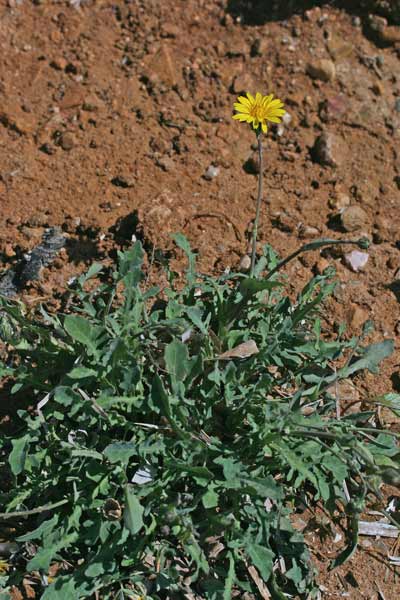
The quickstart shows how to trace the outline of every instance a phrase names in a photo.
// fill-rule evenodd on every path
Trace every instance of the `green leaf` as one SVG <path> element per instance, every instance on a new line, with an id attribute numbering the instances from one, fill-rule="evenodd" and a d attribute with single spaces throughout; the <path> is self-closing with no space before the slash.
<path id="1" fill-rule="evenodd" d="M 249 543 L 245 549 L 249 557 L 253 564 L 258 570 L 261 576 L 265 583 L 267 583 L 271 575 L 273 567 L 274 554 L 272 550 L 270 549 L 255 543 Z"/>
<path id="2" fill-rule="evenodd" d="M 364 349 L 363 356 L 351 364 L 340 371 L 340 376 L 346 378 L 358 371 L 366 369 L 375 374 L 379 372 L 378 365 L 392 354 L 394 350 L 394 340 L 386 340 L 382 342 L 371 344 Z"/>
<path id="3" fill-rule="evenodd" d="M 126 503 L 123 515 L 125 525 L 129 531 L 132 535 L 136 535 L 142 528 L 144 524 L 143 520 L 143 516 L 144 508 L 140 503 L 135 493 L 135 489 L 133 485 L 128 484 L 125 488 L 125 495 Z"/>
<path id="4" fill-rule="evenodd" d="M 76 541 L 79 536 L 77 532 L 74 532 L 62 538 L 52 546 L 48 547 L 40 548 L 34 557 L 29 562 L 27 566 L 28 573 L 29 572 L 40 570 L 47 572 L 53 559 L 59 551 L 65 549 Z"/>
<path id="5" fill-rule="evenodd" d="M 215 490 L 210 487 L 206 493 L 202 496 L 202 502 L 205 509 L 214 508 L 218 506 L 219 499 L 219 495 L 215 491 Z"/>
<path id="6" fill-rule="evenodd" d="M 100 329 L 91 324 L 87 319 L 77 315 L 67 315 L 64 320 L 64 328 L 71 338 L 80 343 L 94 355 L 97 353 L 97 339 L 100 333 Z"/>
<path id="7" fill-rule="evenodd" d="M 13 474 L 17 476 L 24 470 L 25 466 L 26 458 L 29 446 L 30 439 L 31 439 L 29 435 L 12 440 L 12 444 L 13 448 L 9 456 L 9 463 Z"/>
<path id="8" fill-rule="evenodd" d="M 42 596 L 41 595 L 41 600 L 71 600 L 78 597 L 76 592 L 75 583 L 71 576 L 65 577 L 57 577 L 57 580 L 46 588 Z"/>
<path id="9" fill-rule="evenodd" d="M 229 568 L 225 582 L 223 596 L 223 600 L 231 600 L 232 596 L 232 589 L 236 578 L 235 571 L 235 562 L 233 554 L 230 551 L 228 555 L 229 561 Z"/>
<path id="10" fill-rule="evenodd" d="M 20 542 L 24 542 L 44 537 L 46 535 L 51 532 L 53 528 L 57 525 L 59 516 L 56 513 L 52 518 L 43 522 L 34 530 L 24 535 L 17 537 L 16 541 Z"/>
<path id="11" fill-rule="evenodd" d="M 187 346 L 181 342 L 175 339 L 165 348 L 164 356 L 167 369 L 171 377 L 172 383 L 175 384 L 180 381 L 183 381 L 190 370 L 188 358 L 188 353 Z"/>
<path id="12" fill-rule="evenodd" d="M 81 367 L 77 367 L 72 369 L 68 374 L 68 376 L 72 379 L 85 379 L 91 377 L 97 377 L 98 373 L 93 369 L 88 368 L 83 366 Z"/>
<path id="13" fill-rule="evenodd" d="M 240 282 L 239 289 L 242 295 L 247 296 L 251 296 L 261 291 L 270 290 L 277 287 L 282 286 L 281 282 L 261 279 L 249 278 L 251 277 L 244 279 Z"/>
<path id="14" fill-rule="evenodd" d="M 188 259 L 187 279 L 190 286 L 193 282 L 195 277 L 195 265 L 196 255 L 192 252 L 189 241 L 187 239 L 184 235 L 180 233 L 175 233 L 172 237 L 177 245 L 179 247 L 183 250 L 186 255 Z"/>
<path id="15" fill-rule="evenodd" d="M 115 463 L 119 462 L 124 464 L 128 464 L 130 457 L 137 453 L 137 445 L 131 442 L 114 442 L 106 447 L 103 452 L 106 457 L 111 463 Z"/>

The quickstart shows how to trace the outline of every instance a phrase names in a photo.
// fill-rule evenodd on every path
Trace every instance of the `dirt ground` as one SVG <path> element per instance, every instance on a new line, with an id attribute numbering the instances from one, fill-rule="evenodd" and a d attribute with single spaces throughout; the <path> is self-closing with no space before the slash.
<path id="1" fill-rule="evenodd" d="M 282 127 L 272 128 L 265 140 L 265 201 L 261 217 L 260 245 L 269 242 L 283 256 L 314 237 L 371 239 L 367 263 L 361 271 L 352 271 L 344 254 L 350 250 L 313 252 L 290 264 L 286 272 L 295 290 L 328 264 L 335 265 L 340 285 L 328 307 L 327 323 L 347 322 L 350 333 L 358 333 L 365 319 L 374 320 L 373 341 L 395 337 L 400 331 L 400 28 L 361 8 L 361 2 L 341 3 L 342 8 L 298 2 L 259 2 L 260 12 L 252 10 L 257 2 L 217 0 L 100 0 L 94 1 L 0 0 L 0 268 L 16 264 L 40 241 L 47 226 L 59 226 L 68 236 L 67 246 L 37 282 L 22 292 L 26 301 L 43 300 L 56 307 L 70 280 L 94 260 L 108 260 L 135 236 L 141 238 L 150 254 L 174 253 L 170 233 L 183 231 L 199 254 L 200 269 L 211 273 L 237 267 L 248 246 L 248 230 L 254 216 L 257 162 L 254 156 L 254 133 L 231 119 L 233 102 L 242 91 L 272 92 L 284 101 L 289 115 Z M 337 572 L 326 573 L 327 559 L 341 543 L 322 545 L 316 555 L 321 568 L 322 597 L 391 600 L 400 597 L 400 584 L 384 557 L 397 552 L 392 539 L 363 539 L 357 556 Z M 385 363 L 378 378 L 368 374 L 358 382 L 362 401 L 385 392 L 400 391 L 398 336 L 395 355 Z M 381 417 L 390 426 L 390 414 Z"/>

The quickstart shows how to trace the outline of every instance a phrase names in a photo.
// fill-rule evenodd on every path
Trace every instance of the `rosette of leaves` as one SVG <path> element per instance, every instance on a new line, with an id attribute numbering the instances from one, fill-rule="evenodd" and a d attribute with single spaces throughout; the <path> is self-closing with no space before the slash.
<path id="1" fill-rule="evenodd" d="M 12 524 L 19 550 L 13 557 L 6 585 L 18 585 L 26 572 L 39 574 L 44 599 L 91 598 L 96 591 L 102 598 L 129 597 L 135 593 L 149 599 L 183 598 L 189 592 L 200 598 L 228 600 L 236 594 L 260 598 L 267 588 L 273 597 L 284 598 L 286 594 L 304 597 L 315 592 L 314 570 L 303 535 L 292 526 L 296 512 L 321 502 L 332 515 L 339 510 L 347 524 L 348 537 L 335 565 L 349 557 L 357 545 L 357 521 L 369 495 L 378 496 L 384 470 L 398 469 L 398 450 L 393 436 L 369 425 L 373 412 L 361 413 L 338 419 L 335 415 L 335 400 L 326 391 L 332 384 L 365 369 L 375 372 L 380 361 L 390 354 L 394 345 L 389 341 L 362 348 L 357 339 L 326 338 L 317 312 L 334 287 L 328 272 L 312 279 L 292 303 L 276 273 L 277 257 L 268 246 L 256 266 L 254 279 L 239 273 L 208 278 L 195 272 L 195 257 L 184 237 L 178 234 L 175 242 L 187 253 L 188 265 L 184 284 L 168 269 L 168 289 L 145 288 L 142 269 L 143 251 L 138 241 L 131 250 L 119 253 L 116 269 L 110 278 L 88 292 L 87 280 L 100 274 L 102 265 L 93 265 L 71 293 L 70 314 L 26 316 L 21 305 L 2 298 L 0 311 L 11 319 L 3 322 L 8 333 L 9 355 L 1 370 L 16 404 L 22 397 L 31 408 L 19 411 L 14 434 L 3 439 L 3 480 L 8 482 L 0 495 L 5 511 L 0 518 Z M 379 400 L 398 411 L 399 398 L 393 395 Z M 55 564 L 59 568 L 51 584 L 46 576 Z"/>

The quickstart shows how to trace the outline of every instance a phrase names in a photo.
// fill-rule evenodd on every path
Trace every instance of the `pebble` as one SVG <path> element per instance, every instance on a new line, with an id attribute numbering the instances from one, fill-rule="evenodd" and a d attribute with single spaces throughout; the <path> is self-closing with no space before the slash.
<path id="1" fill-rule="evenodd" d="M 350 325 L 353 330 L 360 330 L 363 325 L 369 318 L 369 314 L 366 310 L 356 305 L 349 310 L 347 317 L 348 317 L 348 321 Z"/>
<path id="2" fill-rule="evenodd" d="M 325 132 L 317 138 L 312 149 L 315 161 L 323 165 L 334 167 L 338 166 L 343 162 L 345 155 L 344 146 L 342 140 L 336 134 Z"/>
<path id="3" fill-rule="evenodd" d="M 341 223 L 346 232 L 351 232 L 356 231 L 364 229 L 368 226 L 368 215 L 361 207 L 357 205 L 346 207 L 341 214 Z"/>
<path id="4" fill-rule="evenodd" d="M 335 384 L 332 385 L 326 390 L 330 396 L 337 398 L 338 405 L 342 413 L 356 413 L 360 411 L 361 407 L 360 394 L 353 382 L 349 379 L 344 379 Z"/>
<path id="5" fill-rule="evenodd" d="M 239 270 L 242 272 L 246 272 L 250 270 L 251 264 L 251 260 L 250 256 L 246 254 L 247 255 L 243 255 L 240 261 L 239 266 Z"/>
<path id="6" fill-rule="evenodd" d="M 59 143 L 62 149 L 66 151 L 70 151 L 75 145 L 76 142 L 74 137 L 73 134 L 66 132 L 66 133 L 61 134 Z"/>
<path id="7" fill-rule="evenodd" d="M 56 151 L 56 149 L 50 143 L 46 142 L 39 147 L 39 150 L 44 153 L 49 155 L 53 155 Z"/>
<path id="8" fill-rule="evenodd" d="M 400 113 L 400 98 L 397 98 L 395 102 L 395 110 L 396 112 Z"/>
<path id="9" fill-rule="evenodd" d="M 335 78 L 336 74 L 336 68 L 334 63 L 329 59 L 318 59 L 314 61 L 307 64 L 306 69 L 307 74 L 312 78 L 327 82 L 331 81 Z"/>
<path id="10" fill-rule="evenodd" d="M 16 254 L 11 243 L 7 243 L 4 248 L 4 253 L 5 257 L 10 258 L 14 257 Z"/>
<path id="11" fill-rule="evenodd" d="M 339 120 L 345 115 L 349 108 L 349 103 L 347 98 L 342 94 L 337 94 L 337 95 L 327 98 L 323 103 L 319 112 L 320 119 L 324 122 L 329 122 Z"/>
<path id="12" fill-rule="evenodd" d="M 334 196 L 330 198 L 328 203 L 330 208 L 339 212 L 341 212 L 350 205 L 350 198 L 346 193 L 342 192 L 337 192 Z"/>
<path id="13" fill-rule="evenodd" d="M 220 168 L 212 164 L 207 168 L 207 169 L 204 175 L 204 179 L 210 181 L 217 177 L 218 176 L 220 172 Z"/>
<path id="14" fill-rule="evenodd" d="M 299 228 L 299 237 L 302 238 L 312 238 L 317 237 L 321 234 L 318 228 L 301 224 Z"/>
<path id="15" fill-rule="evenodd" d="M 369 259 L 369 254 L 367 253 L 355 250 L 344 256 L 345 263 L 353 272 L 357 272 L 362 271 L 365 267 Z"/>
<path id="16" fill-rule="evenodd" d="M 315 267 L 314 267 L 317 274 L 322 275 L 326 269 L 330 267 L 330 262 L 326 259 L 323 257 L 322 257 L 315 263 Z"/>

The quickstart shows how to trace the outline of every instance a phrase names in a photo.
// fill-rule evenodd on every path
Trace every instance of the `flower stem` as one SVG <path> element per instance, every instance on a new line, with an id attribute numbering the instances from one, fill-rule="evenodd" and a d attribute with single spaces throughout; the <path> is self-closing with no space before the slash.
<path id="1" fill-rule="evenodd" d="M 259 218 L 263 192 L 263 157 L 262 136 L 261 132 L 257 134 L 258 147 L 259 163 L 259 168 L 258 191 L 256 209 L 256 214 L 253 227 L 252 244 L 252 253 L 251 260 L 250 277 L 253 277 L 254 273 L 255 264 L 256 256 L 256 251 L 258 228 Z"/>

